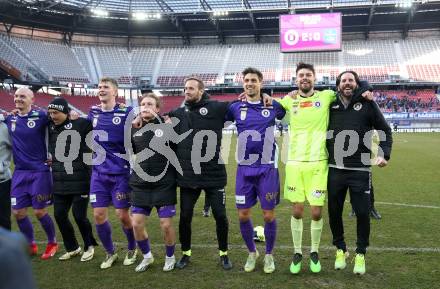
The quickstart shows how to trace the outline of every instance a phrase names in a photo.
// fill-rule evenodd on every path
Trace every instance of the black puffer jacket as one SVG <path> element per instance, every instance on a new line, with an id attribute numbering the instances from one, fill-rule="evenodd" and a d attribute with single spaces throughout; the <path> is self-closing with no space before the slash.
<path id="1" fill-rule="evenodd" d="M 143 123 L 142 128 L 133 128 L 131 133 L 132 137 L 132 148 L 134 153 L 138 159 L 136 162 L 135 167 L 132 171 L 129 184 L 132 189 L 132 195 L 131 193 L 132 203 L 136 206 L 157 206 L 172 205 L 177 203 L 176 192 L 176 173 L 171 161 L 166 157 L 174 152 L 173 145 L 169 140 L 173 137 L 172 132 L 172 125 L 166 124 L 162 118 L 155 119 L 148 123 Z M 151 155 L 144 155 L 146 151 L 150 151 Z M 148 130 L 142 129 L 148 124 Z"/>
<path id="2" fill-rule="evenodd" d="M 222 137 L 222 130 L 224 126 L 224 121 L 229 103 L 209 100 L 209 95 L 204 93 L 200 101 L 196 103 L 185 103 L 185 107 L 179 108 L 170 112 L 168 116 L 177 118 L 181 121 L 175 128 L 176 132 L 180 135 L 192 129 L 192 131 L 184 140 L 177 144 L 177 148 L 176 153 L 182 167 L 183 175 L 177 174 L 177 182 L 180 187 L 203 188 L 223 188 L 226 184 L 227 180 L 225 166 L 220 159 L 220 152 Z M 207 161 L 198 162 L 194 156 L 214 156 Z M 213 141 L 213 145 L 208 145 L 208 136 L 202 137 L 204 132 L 208 134 L 213 134 L 209 141 Z M 193 151 L 193 161 L 192 158 L 192 149 Z"/>
<path id="3" fill-rule="evenodd" d="M 90 185 L 90 167 L 84 163 L 84 153 L 90 153 L 90 148 L 86 145 L 85 140 L 86 136 L 92 129 L 92 125 L 88 120 L 81 118 L 74 120 L 67 119 L 63 124 L 56 126 L 52 121 L 49 127 L 49 151 L 52 156 L 52 169 L 54 194 L 66 195 L 69 194 L 88 194 Z M 56 151 L 57 145 L 61 147 L 57 149 L 64 153 L 64 157 L 78 153 L 77 157 L 72 162 L 72 166 L 73 170 L 71 175 L 66 170 L 65 163 L 61 162 L 57 157 Z M 68 136 L 67 138 L 59 138 L 60 134 L 66 131 L 71 131 L 66 133 L 73 134 L 77 137 Z"/>

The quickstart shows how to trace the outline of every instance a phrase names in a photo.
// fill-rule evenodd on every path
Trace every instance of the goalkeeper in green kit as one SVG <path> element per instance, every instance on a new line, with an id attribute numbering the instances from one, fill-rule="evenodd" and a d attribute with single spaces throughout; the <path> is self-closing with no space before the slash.
<path id="1" fill-rule="evenodd" d="M 322 209 L 325 203 L 325 196 L 327 191 L 328 157 L 326 146 L 326 137 L 329 120 L 329 105 L 336 100 L 336 94 L 333 90 L 314 91 L 316 77 L 314 68 L 312 64 L 299 63 L 296 69 L 296 84 L 298 88 L 298 92 L 293 92 L 278 101 L 289 114 L 290 136 L 288 158 L 285 171 L 284 197 L 292 203 L 292 210 L 291 226 L 294 249 L 294 255 L 290 268 L 291 274 L 297 274 L 301 271 L 302 255 L 302 241 L 304 206 L 305 199 L 309 202 L 311 209 L 311 241 L 310 268 L 311 272 L 316 273 L 322 271 L 318 253 L 323 225 L 322 214 Z M 364 92 L 363 96 L 372 99 L 372 93 Z"/>

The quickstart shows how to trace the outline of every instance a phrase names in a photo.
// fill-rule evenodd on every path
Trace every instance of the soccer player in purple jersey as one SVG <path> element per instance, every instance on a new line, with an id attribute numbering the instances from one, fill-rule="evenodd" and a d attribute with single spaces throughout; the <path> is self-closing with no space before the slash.
<path id="1" fill-rule="evenodd" d="M 272 253 L 275 244 L 277 225 L 275 215 L 275 208 L 280 199 L 280 185 L 277 164 L 277 147 L 274 136 L 275 126 L 275 119 L 282 119 L 286 111 L 275 101 L 272 106 L 265 107 L 262 100 L 261 93 L 263 74 L 255 68 L 247 68 L 242 72 L 243 78 L 243 86 L 246 96 L 246 101 L 231 104 L 226 115 L 226 120 L 236 121 L 238 135 L 237 153 L 238 163 L 236 178 L 236 206 L 238 210 L 240 225 L 240 231 L 248 249 L 249 253 L 244 269 L 247 273 L 253 271 L 259 254 L 256 248 L 253 238 L 254 231 L 251 219 L 251 209 L 259 199 L 265 223 L 264 230 L 266 241 L 266 254 L 264 260 L 264 273 L 271 273 L 276 269 Z"/>
<path id="2" fill-rule="evenodd" d="M 158 116 L 160 109 L 160 99 L 153 93 L 143 94 L 140 104 L 140 115 L 142 118 L 142 128 L 132 130 L 132 146 L 134 155 L 136 159 L 130 179 L 130 185 L 132 189 L 131 208 L 134 232 L 137 243 L 144 257 L 142 261 L 135 269 L 136 272 L 143 272 L 155 261 L 150 249 L 150 242 L 145 227 L 147 216 L 148 218 L 155 207 L 160 221 L 160 225 L 164 238 L 166 255 L 163 271 L 169 271 L 173 270 L 176 262 L 174 254 L 176 237 L 174 228 L 172 222 L 172 218 L 176 213 L 175 204 L 177 203 L 176 184 L 176 171 L 167 158 L 164 150 L 157 150 L 154 143 L 168 140 L 167 134 L 172 130 L 171 125 L 165 123 L 164 119 Z M 164 143 L 170 149 L 172 144 L 168 143 Z M 139 165 L 140 172 L 136 169 L 135 165 Z M 151 152 L 151 156 L 145 157 Z"/>
<path id="3" fill-rule="evenodd" d="M 124 124 L 128 115 L 132 108 L 123 105 L 116 102 L 118 91 L 118 85 L 115 79 L 105 77 L 101 79 L 98 86 L 99 92 L 100 105 L 92 107 L 87 118 L 92 122 L 93 130 L 93 138 L 95 142 L 93 146 L 94 156 L 92 163 L 93 167 L 91 179 L 90 196 L 90 201 L 93 208 L 94 218 L 98 235 L 107 253 L 105 260 L 101 263 L 100 268 L 105 269 L 110 268 L 118 257 L 112 239 L 112 233 L 111 226 L 108 220 L 108 209 L 109 205 L 113 204 L 117 216 L 121 222 L 123 230 L 128 240 L 128 250 L 123 263 L 125 265 L 131 265 L 135 263 L 137 253 L 135 240 L 129 210 L 130 205 L 129 200 L 130 188 L 128 183 L 130 174 L 130 168 L 128 160 L 121 158 L 117 154 L 125 155 L 126 151 L 124 145 Z"/>
<path id="4" fill-rule="evenodd" d="M 53 222 L 47 211 L 46 207 L 52 203 L 52 178 L 50 168 L 46 162 L 48 158 L 46 141 L 47 137 L 47 132 L 48 118 L 46 113 L 42 111 L 32 109 L 32 105 L 34 98 L 33 92 L 28 88 L 20 88 L 15 92 L 14 101 L 18 114 L 8 116 L 5 121 L 12 140 L 12 146 L 15 169 L 12 179 L 11 192 L 11 199 L 12 211 L 17 221 L 18 226 L 20 230 L 26 237 L 29 243 L 31 256 L 37 254 L 38 249 L 34 239 L 34 232 L 32 224 L 27 214 L 27 208 L 32 206 L 35 215 L 40 222 L 47 236 L 48 242 L 46 249 L 41 258 L 48 259 L 55 255 L 58 249 L 58 245 L 55 236 L 55 227 Z"/>

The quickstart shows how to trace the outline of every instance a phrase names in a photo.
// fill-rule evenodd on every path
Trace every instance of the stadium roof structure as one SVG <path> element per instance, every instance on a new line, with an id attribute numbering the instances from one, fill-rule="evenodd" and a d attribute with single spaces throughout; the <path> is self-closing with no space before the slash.
<path id="1" fill-rule="evenodd" d="M 438 29 L 440 25 L 440 1 L 421 0 L 417 1 L 405 0 L 372 0 L 368 1 L 352 0 L 312 0 L 308 1 L 286 0 L 1 0 L 0 5 L 0 22 L 3 22 L 9 32 L 14 25 L 59 31 L 71 36 L 73 33 L 126 36 L 130 37 L 139 36 L 182 37 L 189 42 L 191 37 L 204 36 L 211 37 L 216 36 L 222 43 L 225 36 L 237 36 L 254 35 L 257 42 L 262 35 L 277 35 L 279 28 L 278 18 L 279 14 L 341 12 L 343 16 L 343 32 L 363 32 L 367 38 L 370 31 L 401 31 L 405 37 L 410 29 Z"/>

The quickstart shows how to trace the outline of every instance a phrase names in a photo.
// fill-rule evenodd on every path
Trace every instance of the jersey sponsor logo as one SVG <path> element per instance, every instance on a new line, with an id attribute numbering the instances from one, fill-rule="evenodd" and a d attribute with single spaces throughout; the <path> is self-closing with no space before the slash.
<path id="1" fill-rule="evenodd" d="M 27 126 L 30 128 L 34 128 L 36 124 L 35 121 L 31 120 L 30 119 L 27 123 Z"/>
<path id="2" fill-rule="evenodd" d="M 64 128 L 68 130 L 72 128 L 72 123 L 69 123 L 65 125 Z"/>
<path id="3" fill-rule="evenodd" d="M 159 138 L 163 136 L 164 134 L 163 130 L 159 129 L 156 129 L 154 133 L 156 137 L 160 137 Z"/>
<path id="4" fill-rule="evenodd" d="M 298 112 L 299 103 L 298 102 L 294 102 L 292 105 L 292 110 L 291 110 L 293 114 L 297 114 Z"/>
<path id="5" fill-rule="evenodd" d="M 11 122 L 11 131 L 14 132 L 16 128 L 16 119 L 12 119 Z"/>
<path id="6" fill-rule="evenodd" d="M 11 198 L 11 204 L 12 206 L 16 206 L 17 205 L 17 201 L 15 197 Z"/>
<path id="7" fill-rule="evenodd" d="M 244 121 L 246 119 L 247 113 L 247 107 L 241 107 L 240 110 L 240 120 Z"/>
<path id="8" fill-rule="evenodd" d="M 112 122 L 113 124 L 118 125 L 121 123 L 121 118 L 119 117 L 113 117 Z"/>
<path id="9" fill-rule="evenodd" d="M 240 120 L 244 121 L 246 119 L 247 111 L 245 110 L 241 110 L 240 113 Z"/>
<path id="10" fill-rule="evenodd" d="M 301 108 L 304 108 L 313 107 L 313 102 L 311 101 L 304 101 L 306 102 L 301 102 L 300 105 Z"/>
<path id="11" fill-rule="evenodd" d="M 37 111 L 32 111 L 31 116 L 30 114 L 31 118 L 33 116 L 39 116 L 39 112 Z"/>
<path id="12" fill-rule="evenodd" d="M 362 108 L 362 104 L 358 102 L 353 105 L 354 110 L 358 111 Z"/>
<path id="13" fill-rule="evenodd" d="M 312 194 L 312 196 L 316 198 L 320 198 L 321 196 L 325 194 L 325 191 L 323 190 L 315 190 Z"/>
<path id="14" fill-rule="evenodd" d="M 321 102 L 320 101 L 316 101 L 314 104 L 314 105 L 316 108 L 320 108 L 321 106 Z"/>
<path id="15" fill-rule="evenodd" d="M 239 195 L 235 196 L 236 202 L 236 204 L 245 204 L 245 198 L 246 200 L 245 196 L 237 196 Z"/>
<path id="16" fill-rule="evenodd" d="M 115 113 L 112 115 L 117 116 L 123 117 L 127 115 L 124 113 Z"/>
<path id="17" fill-rule="evenodd" d="M 270 115 L 270 111 L 267 109 L 263 109 L 261 112 L 261 114 L 263 117 L 268 118 Z"/>
<path id="18" fill-rule="evenodd" d="M 204 116 L 208 114 L 208 109 L 204 107 L 202 107 L 201 109 L 200 107 L 199 113 Z"/>
<path id="19" fill-rule="evenodd" d="M 96 194 L 90 194 L 90 201 L 91 203 L 95 203 L 97 201 Z"/>

